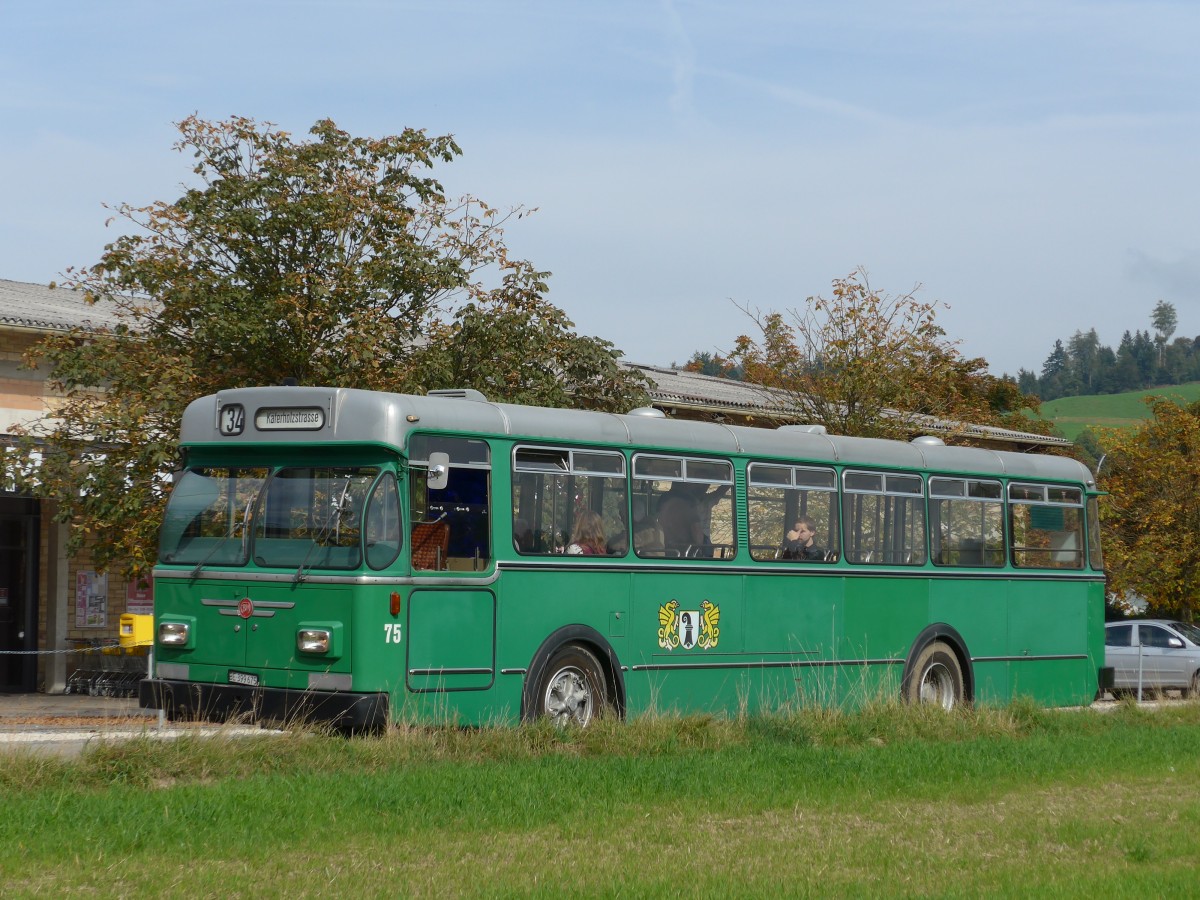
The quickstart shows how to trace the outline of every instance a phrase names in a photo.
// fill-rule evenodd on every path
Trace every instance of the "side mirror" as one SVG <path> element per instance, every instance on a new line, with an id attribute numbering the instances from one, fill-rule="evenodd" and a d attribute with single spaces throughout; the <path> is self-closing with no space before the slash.
<path id="1" fill-rule="evenodd" d="M 427 486 L 429 490 L 441 490 L 447 487 L 449 475 L 449 455 L 444 452 L 432 452 L 429 457 L 429 464 L 427 472 Z"/>
<path id="2" fill-rule="evenodd" d="M 1182 649 L 1185 645 L 1182 639 L 1173 636 L 1168 638 L 1168 647 L 1174 649 Z"/>

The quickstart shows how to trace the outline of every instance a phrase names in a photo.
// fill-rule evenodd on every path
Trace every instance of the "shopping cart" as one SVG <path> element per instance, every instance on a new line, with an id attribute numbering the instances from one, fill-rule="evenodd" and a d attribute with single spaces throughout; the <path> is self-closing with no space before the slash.
<path id="1" fill-rule="evenodd" d="M 145 678 L 147 673 L 147 662 L 146 649 L 142 647 L 124 649 L 119 645 L 105 643 L 98 639 L 70 639 L 76 646 L 76 667 L 67 679 L 64 693 L 109 697 L 132 697 L 137 695 L 139 682 Z"/>

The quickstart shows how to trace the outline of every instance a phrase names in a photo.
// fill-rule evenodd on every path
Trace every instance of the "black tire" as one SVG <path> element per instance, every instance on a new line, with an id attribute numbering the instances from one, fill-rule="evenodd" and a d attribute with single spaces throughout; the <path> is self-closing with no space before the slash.
<path id="1" fill-rule="evenodd" d="M 1193 699 L 1200 698 L 1200 669 L 1192 675 L 1189 687 L 1185 688 L 1182 692 L 1183 699 Z"/>
<path id="2" fill-rule="evenodd" d="M 546 664 L 538 680 L 534 700 L 535 704 L 534 717 L 544 717 L 561 726 L 576 725 L 584 728 L 604 712 L 608 703 L 608 688 L 603 669 L 597 657 L 588 649 L 578 644 L 568 644 L 555 651 Z"/>
<path id="3" fill-rule="evenodd" d="M 933 704 L 949 711 L 965 701 L 964 678 L 962 668 L 956 655 L 945 642 L 933 641 L 925 646 L 917 655 L 903 688 L 903 699 L 910 704 Z"/>

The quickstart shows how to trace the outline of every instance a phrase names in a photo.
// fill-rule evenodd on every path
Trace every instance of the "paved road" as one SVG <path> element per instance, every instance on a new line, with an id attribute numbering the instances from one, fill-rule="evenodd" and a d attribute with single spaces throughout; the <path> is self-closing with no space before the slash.
<path id="1" fill-rule="evenodd" d="M 144 736 L 154 739 L 169 740 L 187 734 L 238 736 L 264 733 L 261 728 L 220 725 L 189 725 L 181 727 L 160 720 L 156 711 L 139 709 L 136 698 L 93 697 L 82 695 L 0 694 L 0 752 L 31 752 L 44 755 L 71 757 L 79 755 L 86 746 L 97 741 L 122 740 Z"/>

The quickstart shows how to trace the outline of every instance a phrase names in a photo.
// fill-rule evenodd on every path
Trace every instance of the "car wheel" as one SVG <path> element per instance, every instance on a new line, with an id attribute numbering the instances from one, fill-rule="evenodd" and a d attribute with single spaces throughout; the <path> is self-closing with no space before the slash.
<path id="1" fill-rule="evenodd" d="M 535 716 L 547 718 L 556 725 L 565 726 L 573 724 L 584 728 L 605 709 L 607 703 L 607 685 L 601 665 L 595 655 L 581 645 L 571 644 L 558 649 L 548 661 L 538 682 Z"/>
<path id="2" fill-rule="evenodd" d="M 1183 690 L 1182 695 L 1184 699 L 1200 698 L 1200 669 L 1192 675 L 1189 687 Z"/>
<path id="3" fill-rule="evenodd" d="M 934 641 L 922 649 L 915 660 L 909 678 L 904 687 L 904 700 L 911 704 L 933 704 L 949 711 L 964 701 L 964 679 L 962 669 L 958 659 L 948 645 L 940 641 Z"/>

